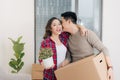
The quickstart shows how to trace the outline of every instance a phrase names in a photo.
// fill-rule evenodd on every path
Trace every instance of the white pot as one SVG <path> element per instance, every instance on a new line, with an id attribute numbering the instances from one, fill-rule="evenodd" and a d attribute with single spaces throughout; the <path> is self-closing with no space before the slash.
<path id="1" fill-rule="evenodd" d="M 43 59 L 43 63 L 45 68 L 49 68 L 53 66 L 54 65 L 53 58 L 54 57 L 49 57 L 51 58 Z"/>

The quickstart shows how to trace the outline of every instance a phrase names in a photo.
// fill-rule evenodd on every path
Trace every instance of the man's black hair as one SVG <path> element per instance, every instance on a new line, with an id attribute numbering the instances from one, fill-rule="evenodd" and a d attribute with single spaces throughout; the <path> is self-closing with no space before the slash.
<path id="1" fill-rule="evenodd" d="M 77 21 L 77 17 L 76 13 L 69 11 L 68 11 L 63 13 L 62 12 L 61 17 L 63 17 L 66 21 L 70 19 L 75 25 Z"/>

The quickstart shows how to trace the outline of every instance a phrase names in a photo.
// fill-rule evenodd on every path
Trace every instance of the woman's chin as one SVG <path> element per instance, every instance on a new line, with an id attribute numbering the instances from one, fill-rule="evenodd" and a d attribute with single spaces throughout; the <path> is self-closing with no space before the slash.
<path id="1" fill-rule="evenodd" d="M 59 35 L 63 32 L 59 32 L 57 34 Z"/>

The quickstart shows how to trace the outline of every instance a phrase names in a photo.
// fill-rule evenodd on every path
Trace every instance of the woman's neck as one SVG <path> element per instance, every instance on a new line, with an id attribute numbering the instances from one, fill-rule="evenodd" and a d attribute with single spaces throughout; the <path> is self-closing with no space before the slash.
<path id="1" fill-rule="evenodd" d="M 51 37 L 52 39 L 57 40 L 59 39 L 59 35 L 56 35 L 52 34 Z"/>
<path id="2" fill-rule="evenodd" d="M 55 44 L 60 45 L 61 43 L 60 38 L 59 40 L 59 35 L 52 35 L 51 38 L 55 43 Z"/>

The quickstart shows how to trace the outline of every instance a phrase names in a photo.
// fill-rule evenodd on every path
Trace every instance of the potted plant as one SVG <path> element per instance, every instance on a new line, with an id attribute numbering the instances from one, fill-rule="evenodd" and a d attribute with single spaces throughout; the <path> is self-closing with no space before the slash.
<path id="1" fill-rule="evenodd" d="M 39 60 L 40 58 L 43 62 L 45 68 L 49 68 L 53 66 L 54 64 L 53 59 L 52 55 L 53 57 L 53 53 L 51 48 L 41 48 L 39 54 Z"/>
<path id="2" fill-rule="evenodd" d="M 20 41 L 22 38 L 22 36 L 20 36 L 16 41 L 10 38 L 9 38 L 13 44 L 13 49 L 15 58 L 11 58 L 10 63 L 9 61 L 9 66 L 13 68 L 15 70 L 10 71 L 13 73 L 18 73 L 22 68 L 24 64 L 24 61 L 23 63 L 22 59 L 25 54 L 23 51 L 24 49 L 24 44 L 26 43 L 20 43 Z"/>

